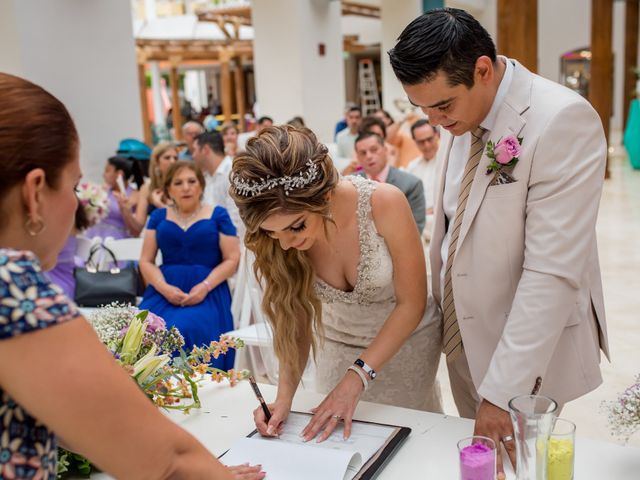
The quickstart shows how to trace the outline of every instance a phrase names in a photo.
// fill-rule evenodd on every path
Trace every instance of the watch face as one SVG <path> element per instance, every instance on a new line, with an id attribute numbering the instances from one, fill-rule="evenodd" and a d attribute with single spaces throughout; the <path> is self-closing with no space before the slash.
<path id="1" fill-rule="evenodd" d="M 376 373 L 372 368 L 367 365 L 366 365 L 364 361 L 360 359 L 358 359 L 353 363 L 362 369 L 372 380 L 376 378 L 377 374 Z"/>

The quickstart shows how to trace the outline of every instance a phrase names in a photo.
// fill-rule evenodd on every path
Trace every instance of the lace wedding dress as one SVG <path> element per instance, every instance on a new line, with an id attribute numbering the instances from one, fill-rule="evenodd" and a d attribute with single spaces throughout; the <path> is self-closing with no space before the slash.
<path id="1" fill-rule="evenodd" d="M 395 306 L 392 259 L 384 239 L 377 233 L 371 213 L 371 196 L 376 184 L 359 176 L 348 176 L 358 191 L 357 213 L 360 249 L 357 280 L 354 289 L 348 292 L 336 289 L 319 279 L 316 283 L 316 290 L 323 305 L 324 342 L 318 352 L 316 376 L 316 388 L 321 392 L 328 393 L 339 383 L 348 368 L 368 346 L 380 330 Z M 419 326 L 395 356 L 379 371 L 376 379 L 369 383 L 369 390 L 362 395 L 362 400 L 403 407 L 438 412 L 442 412 L 440 390 L 435 378 L 441 351 L 441 327 L 439 321 L 431 321 L 434 307 L 431 298 L 428 308 Z"/>

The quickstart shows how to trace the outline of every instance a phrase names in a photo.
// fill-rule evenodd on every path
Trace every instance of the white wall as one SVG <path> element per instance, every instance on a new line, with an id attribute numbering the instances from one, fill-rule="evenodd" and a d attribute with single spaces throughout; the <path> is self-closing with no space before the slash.
<path id="1" fill-rule="evenodd" d="M 302 55 L 303 87 L 303 117 L 308 126 L 315 132 L 323 142 L 333 142 L 335 123 L 344 116 L 345 92 L 343 52 L 343 44 L 341 28 L 341 2 L 322 0 L 310 0 L 303 9 L 303 16 L 300 22 L 306 32 L 304 39 Z M 318 43 L 325 43 L 325 56 L 318 56 Z"/>
<path id="2" fill-rule="evenodd" d="M 626 11 L 625 2 L 617 1 L 613 3 L 613 40 L 614 62 L 614 80 L 613 113 L 611 121 L 611 127 L 612 131 L 622 129 L 623 121 L 624 71 L 624 50 L 625 28 L 625 13 Z"/>
<path id="3" fill-rule="evenodd" d="M 78 127 L 81 143 L 81 164 L 86 177 L 99 181 L 107 157 L 115 153 L 120 139 L 127 137 L 142 138 L 142 130 L 130 4 L 129 0 L 54 0 L 0 0 L 0 71 L 19 75 L 42 86 L 60 99 L 70 111 Z"/>
<path id="4" fill-rule="evenodd" d="M 555 0 L 538 0 L 538 74 L 557 82 L 560 80 L 560 56 L 567 51 L 590 45 L 591 17 L 591 2 L 580 0 L 566 0 L 559 2 Z"/>
<path id="5" fill-rule="evenodd" d="M 462 9 L 473 15 L 488 32 L 494 40 L 497 38 L 497 4 L 496 0 L 445 0 L 445 7 Z"/>
<path id="6" fill-rule="evenodd" d="M 342 117 L 345 101 L 342 50 L 342 37 L 340 29 L 340 2 L 321 0 L 254 0 L 252 4 L 252 19 L 254 27 L 254 64 L 256 91 L 260 114 L 271 116 L 276 123 L 284 123 L 296 115 L 301 115 L 308 127 L 316 133 L 321 141 L 332 142 L 335 123 Z M 325 46 L 325 56 L 319 56 L 318 46 L 322 42 Z"/>
<path id="7" fill-rule="evenodd" d="M 394 99 L 406 99 L 406 95 L 400 83 L 395 76 L 391 67 L 387 52 L 395 46 L 398 37 L 405 27 L 413 20 L 422 14 L 422 0 L 403 0 L 401 3 L 396 0 L 381 0 L 382 35 L 381 50 L 380 54 L 381 58 L 382 107 L 388 111 L 395 117 L 402 115 L 394 105 Z"/>
<path id="8" fill-rule="evenodd" d="M 555 81 L 560 81 L 560 56 L 567 51 L 582 47 L 589 47 L 591 43 L 591 3 L 583 0 L 564 0 L 560 2 L 553 0 L 538 0 L 538 74 Z M 622 105 L 624 78 L 624 48 L 625 2 L 619 1 L 613 1 L 613 25 L 612 46 L 614 54 L 614 74 L 613 115 L 610 122 L 612 133 L 622 128 Z"/>

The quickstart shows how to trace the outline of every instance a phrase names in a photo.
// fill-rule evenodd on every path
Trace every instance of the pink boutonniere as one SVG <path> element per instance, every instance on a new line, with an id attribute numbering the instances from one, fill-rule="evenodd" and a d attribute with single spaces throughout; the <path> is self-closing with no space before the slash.
<path id="1" fill-rule="evenodd" d="M 512 134 L 498 140 L 497 144 L 491 141 L 487 141 L 486 150 L 487 156 L 492 160 L 487 169 L 487 175 L 499 171 L 504 167 L 513 167 L 518 162 L 523 138 Z"/>

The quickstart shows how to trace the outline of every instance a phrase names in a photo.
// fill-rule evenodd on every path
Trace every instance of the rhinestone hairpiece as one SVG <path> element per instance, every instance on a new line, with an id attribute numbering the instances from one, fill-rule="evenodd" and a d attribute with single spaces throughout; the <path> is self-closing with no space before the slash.
<path id="1" fill-rule="evenodd" d="M 260 194 L 265 191 L 281 186 L 283 187 L 286 195 L 289 195 L 289 191 L 305 187 L 318 177 L 319 171 L 319 166 L 309 159 L 306 164 L 308 167 L 306 170 L 290 176 L 287 175 L 274 178 L 262 178 L 258 181 L 253 180 L 249 181 L 242 179 L 239 175 L 233 174 L 231 180 L 237 194 L 244 196 L 255 196 Z"/>

